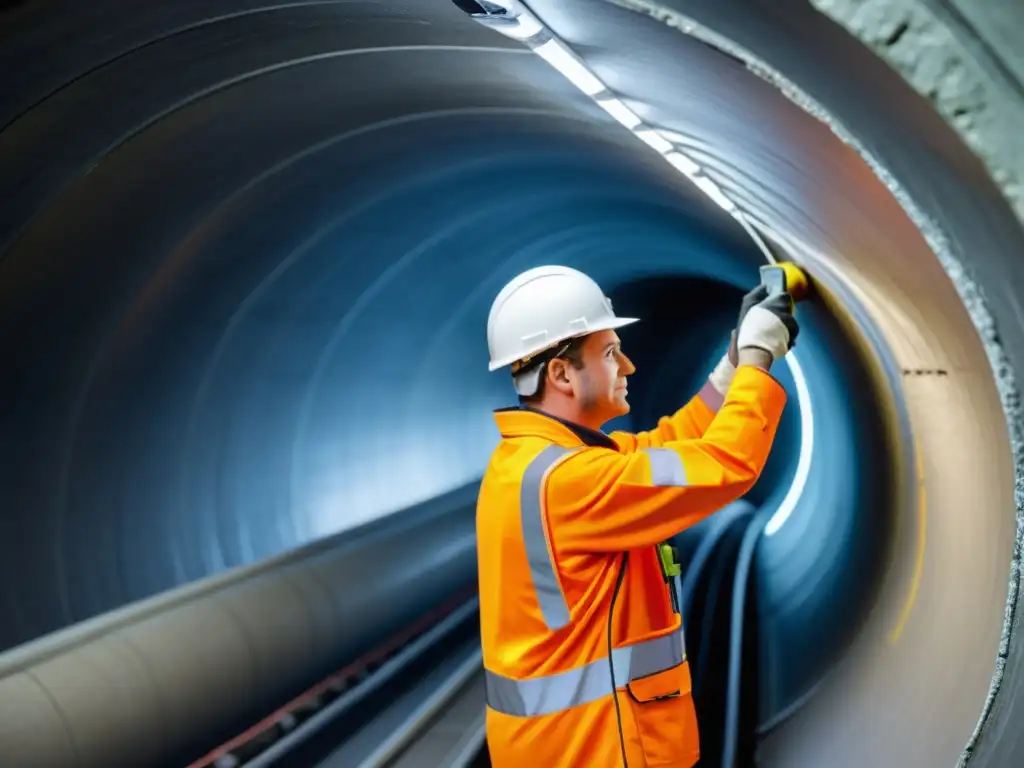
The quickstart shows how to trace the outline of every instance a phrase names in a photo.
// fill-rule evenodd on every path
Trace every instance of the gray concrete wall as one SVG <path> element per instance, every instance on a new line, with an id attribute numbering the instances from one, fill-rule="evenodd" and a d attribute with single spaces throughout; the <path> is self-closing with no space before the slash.
<path id="1" fill-rule="evenodd" d="M 984 163 L 1013 206 L 1019 219 L 1024 220 L 1024 75 L 1024 4 L 1013 0 L 810 0 L 814 7 L 846 28 L 895 69 L 918 93 L 928 98 Z"/>

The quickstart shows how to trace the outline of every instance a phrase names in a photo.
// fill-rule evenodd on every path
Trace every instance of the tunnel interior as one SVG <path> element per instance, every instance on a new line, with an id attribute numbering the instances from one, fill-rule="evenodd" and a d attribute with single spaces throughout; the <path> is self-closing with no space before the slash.
<path id="1" fill-rule="evenodd" d="M 814 276 L 815 298 L 801 307 L 797 365 L 774 368 L 790 399 L 772 460 L 748 499 L 762 522 L 783 511 L 756 546 L 748 590 L 758 638 L 753 652 L 760 765 L 811 765 L 825 751 L 846 764 L 936 764 L 955 759 L 972 738 L 998 666 L 1015 536 L 1013 431 L 1005 386 L 1024 360 L 1019 225 L 988 175 L 940 117 L 850 36 L 801 3 L 531 1 L 530 11 L 658 134 L 697 161 L 744 213 L 744 225 L 528 47 L 474 22 L 452 2 L 275 3 L 236 0 L 137 7 L 108 0 L 93 5 L 23 3 L 0 36 L 0 66 L 13 74 L 0 104 L 0 330 L 8 375 L 2 377 L 1 649 L 17 649 L 62 628 L 276 557 L 462 488 L 478 479 L 497 437 L 490 411 L 515 402 L 506 377 L 487 373 L 484 328 L 490 300 L 513 274 L 543 263 L 566 263 L 595 276 L 621 311 L 644 320 L 621 335 L 637 367 L 630 416 L 612 427 L 643 429 L 690 397 L 723 351 L 742 295 L 765 260 L 751 226 Z M 716 523 L 713 518 L 682 537 L 691 554 Z M 976 760 L 1005 756 L 995 740 L 971 749 Z M 988 326 L 979 327 L 980 305 L 998 327 L 998 366 Z M 965 285 L 977 287 L 978 303 L 964 302 Z"/>

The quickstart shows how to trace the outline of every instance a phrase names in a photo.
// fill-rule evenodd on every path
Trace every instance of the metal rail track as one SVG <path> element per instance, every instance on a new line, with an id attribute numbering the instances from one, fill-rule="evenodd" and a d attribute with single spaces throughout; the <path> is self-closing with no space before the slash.
<path id="1" fill-rule="evenodd" d="M 452 650 L 459 649 L 463 659 L 475 649 L 479 655 L 479 640 L 475 619 L 479 600 L 474 596 L 438 618 L 433 626 L 404 634 L 411 635 L 379 659 L 375 658 L 356 672 L 346 668 L 346 675 L 334 675 L 230 744 L 215 751 L 189 768 L 306 768 L 320 764 L 326 756 L 350 746 L 353 755 L 360 752 L 358 746 L 385 713 L 393 710 L 394 701 L 405 700 L 407 690 L 421 690 L 425 680 L 431 680 L 434 687 L 438 685 L 438 670 L 448 670 Z M 378 734 L 376 747 L 384 739 Z M 349 768 L 359 761 L 344 763 Z M 429 693 L 425 698 L 437 699 Z"/>
<path id="2" fill-rule="evenodd" d="M 476 758 L 484 743 L 484 709 L 483 674 L 479 644 L 472 641 L 460 646 L 441 664 L 380 713 L 371 724 L 322 762 L 318 768 L 467 768 Z"/>

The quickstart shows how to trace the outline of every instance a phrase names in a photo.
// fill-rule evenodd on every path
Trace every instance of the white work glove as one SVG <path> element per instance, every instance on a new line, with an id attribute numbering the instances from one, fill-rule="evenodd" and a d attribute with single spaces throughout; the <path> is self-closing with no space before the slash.
<path id="1" fill-rule="evenodd" d="M 727 352 L 719 362 L 708 378 L 710 385 L 720 394 L 724 397 L 728 392 L 735 374 L 738 364 L 737 330 L 734 329 L 731 334 L 729 346 Z M 742 301 L 736 328 L 741 327 L 744 318 L 751 308 L 766 298 L 766 293 L 761 285 L 745 294 Z"/>
<path id="2" fill-rule="evenodd" d="M 767 288 L 762 285 L 750 292 L 744 299 L 738 330 L 736 348 L 740 350 L 750 347 L 758 348 L 770 353 L 775 361 L 784 357 L 794 344 L 799 332 L 799 327 L 792 313 L 792 304 L 788 293 L 776 294 L 769 296 Z"/>
<path id="3" fill-rule="evenodd" d="M 736 372 L 736 366 L 730 358 L 730 354 L 726 353 L 721 359 L 709 376 L 708 381 L 715 390 L 724 397 L 728 392 L 734 376 Z"/>

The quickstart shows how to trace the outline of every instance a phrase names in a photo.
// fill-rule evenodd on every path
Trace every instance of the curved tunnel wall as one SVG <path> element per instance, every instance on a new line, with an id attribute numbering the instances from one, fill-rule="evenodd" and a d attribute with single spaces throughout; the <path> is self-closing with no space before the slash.
<path id="1" fill-rule="evenodd" d="M 251 562 L 456 487 L 478 476 L 495 437 L 488 410 L 510 401 L 507 380 L 486 375 L 482 330 L 490 298 L 510 275 L 555 253 L 611 283 L 690 262 L 739 281 L 755 252 L 734 225 L 624 134 L 592 119 L 597 112 L 542 63 L 467 23 L 424 27 L 417 11 L 361 21 L 357 52 L 331 56 L 365 10 L 329 5 L 247 15 L 178 32 L 81 77 L 0 133 L 4 180 L 33 179 L 0 266 L 0 294 L 10 335 L 5 352 L 12 375 L 3 382 L 8 453 L 3 470 L 13 513 L 6 516 L 6 645 L 235 565 Z M 643 250 L 643 261 L 612 260 L 627 246 Z M 293 62 L 257 77 L 252 70 L 276 61 Z M 261 62 L 251 61 L 253 40 L 262 39 Z"/>
<path id="2" fill-rule="evenodd" d="M 389 299 L 386 284 L 365 273 L 359 286 L 331 282 L 304 285 L 300 264 L 369 268 L 370 256 L 339 252 L 329 231 L 316 238 L 318 213 L 335 209 L 333 175 L 372 197 L 375 183 L 388 178 L 387 162 L 331 154 L 329 146 L 302 163 L 292 161 L 319 140 L 342 133 L 357 103 L 363 119 L 384 119 L 420 105 L 429 93 L 432 108 L 461 109 L 460 94 L 472 94 L 472 106 L 508 111 L 464 122 L 477 129 L 455 138 L 422 132 L 415 138 L 442 157 L 461 140 L 469 150 L 513 135 L 510 113 L 534 152 L 551 136 L 549 157 L 616 189 L 609 205 L 625 202 L 618 195 L 639 190 L 616 182 L 642 177 L 650 195 L 639 194 L 638 209 L 666 208 L 675 226 L 697 209 L 703 223 L 715 222 L 698 244 L 688 226 L 663 268 L 675 269 L 687 247 L 692 253 L 739 253 L 750 246 L 718 213 L 625 136 L 605 129 L 609 121 L 532 57 L 506 52 L 511 47 L 494 36 L 456 22 L 457 11 L 441 6 L 395 6 L 397 16 L 379 16 L 374 8 L 333 3 L 225 18 L 189 29 L 190 9 L 148 9 L 122 24 L 115 4 L 95 6 L 102 36 L 69 34 L 90 27 L 71 7 L 60 23 L 70 36 L 67 57 L 20 77 L 8 112 L 13 118 L 54 85 L 79 75 L 75 82 L 8 125 L 0 137 L 3 178 L 20 190 L 10 209 L 0 290 L 11 310 L 11 366 L 20 373 L 8 386 L 8 400 L 27 406 L 11 419 L 9 434 L 26 436 L 7 451 L 15 507 L 33 512 L 7 517 L 20 550 L 6 565 L 24 583 L 33 566 L 34 599 L 6 595 L 16 640 L 260 555 L 336 527 L 337 493 L 354 494 L 337 469 L 341 460 L 356 466 L 360 477 L 392 490 L 396 465 L 439 478 L 418 446 L 440 444 L 452 450 L 446 468 L 468 462 L 490 447 L 491 425 L 458 428 L 448 417 L 466 407 L 465 394 L 450 386 L 475 356 L 450 322 L 451 338 L 419 328 L 433 356 L 424 356 L 415 378 L 395 359 L 404 348 L 371 344 L 359 324 L 395 316 L 394 306 L 360 317 L 336 295 L 375 286 L 376 297 Z M 884 283 L 877 265 L 860 258 L 872 244 L 854 231 L 861 222 L 821 192 L 822 176 L 794 180 L 773 153 L 743 142 L 742 122 L 725 102 L 700 113 L 711 117 L 697 148 L 745 194 L 757 214 L 813 256 L 841 254 L 858 269 L 858 281 Z M 374 433 L 344 428 L 355 415 L 370 414 L 381 391 L 362 381 L 358 354 L 372 347 L 381 379 L 429 382 L 409 399 L 403 415 L 389 412 L 395 425 L 428 412 L 436 420 L 416 432 Z M 814 174 L 830 168 L 850 206 L 873 222 L 893 213 L 863 206 L 864 196 L 885 193 L 847 154 L 829 154 L 813 120 L 802 122 L 784 109 L 770 114 L 827 159 Z M 679 104 L 678 84 L 705 82 L 692 76 L 694 65 L 708 76 L 720 58 L 702 58 L 673 32 L 644 47 L 640 68 L 667 61 L 657 60 L 657 50 L 688 51 L 676 61 L 692 69 L 670 87 L 610 58 L 607 71 L 621 74 L 617 87 L 644 82 Z M 488 219 L 525 245 L 538 243 L 544 216 L 515 218 L 494 201 L 485 182 L 472 200 L 444 195 L 430 201 L 469 220 Z M 394 89 L 381 89 L 382 65 L 349 58 L 348 77 L 328 53 L 336 47 L 344 19 L 375 18 L 377 33 L 363 27 L 360 46 L 390 48 L 373 54 L 407 57 Z M 296 77 L 297 66 L 261 74 L 282 88 L 281 101 L 269 104 L 245 81 L 184 107 L 181 100 L 210 83 L 268 66 L 278 55 L 319 56 L 301 68 L 324 77 Z M 431 61 L 426 52 L 393 48 L 421 43 L 425 29 L 451 44 L 489 48 L 472 52 L 432 50 L 470 63 L 447 67 L 428 89 Z M 765 94 L 733 70 L 691 102 L 704 104 L 732 96 L 735 88 L 768 110 Z M 391 216 L 359 219 L 362 231 L 395 244 L 396 253 L 411 254 Z M 483 307 L 503 276 L 468 257 L 457 268 L 483 270 L 491 280 L 474 299 Z M 711 21 L 748 42 L 767 39 L 762 28 L 729 28 L 752 14 Z M 431 167 L 409 170 L 397 157 L 404 143 L 394 140 L 389 177 L 405 183 Z M 505 402 L 505 381 L 481 386 L 479 410 Z M 11 61 L 55 28 L 7 40 Z M 403 506 L 397 498 L 364 496 L 362 514 Z M 923 253 L 912 239 L 877 238 L 873 246 Z M 604 273 L 609 284 L 657 271 L 656 259 L 642 269 Z M 665 126 L 682 127 L 670 103 L 654 98 Z M 382 200 L 417 222 L 409 196 Z M 987 233 L 998 254 L 1011 238 L 1004 226 Z M 745 282 L 741 258 L 714 267 Z M 571 260 L 571 247 L 590 242 L 579 232 L 556 246 Z M 774 196 L 757 185 L 757 178 L 787 179 Z M 151 116 L 172 107 L 167 121 L 136 131 Z M 588 32 L 601 32 L 610 18 L 591 14 Z M 227 332 L 213 350 L 203 349 L 212 329 Z M 589 51 L 600 58 L 613 38 L 595 40 Z M 289 192 L 302 186 L 320 192 L 300 202 Z M 409 279 L 427 283 L 438 274 L 412 269 Z M 935 351 L 925 333 L 923 345 L 901 361 Z M 263 285 L 247 270 L 262 256 Z M 423 306 L 446 306 L 447 298 L 422 296 Z M 472 325 L 472 301 L 454 315 Z M 558 206 L 540 199 L 531 201 L 545 215 Z M 438 438 L 447 433 L 460 436 L 459 450 Z M 303 250 L 288 233 L 313 235 Z M 277 337 L 259 336 L 260 324 L 276 326 Z M 79 123 L 89 113 L 99 128 L 88 132 Z M 943 159 L 955 157 L 955 145 L 941 142 Z M 436 368 L 452 375 L 432 381 L 424 372 Z M 578 168 L 600 154 L 604 168 Z M 798 539 L 798 525 L 787 529 L 788 547 Z M 912 125 L 931 136 L 925 115 Z M 146 42 L 137 56 L 124 56 L 134 43 Z M 969 160 L 955 163 L 956 172 L 971 173 Z M 19 12 L 23 23 L 33 20 L 33 8 Z M 541 112 L 522 112 L 522 98 Z M 387 457 L 371 463 L 356 463 L 368 455 Z M 336 354 L 316 363 L 324 347 Z M 288 403 L 291 414 L 266 405 Z M 360 397 L 341 397 L 342 384 Z M 258 171 L 244 157 L 262 159 Z"/>

